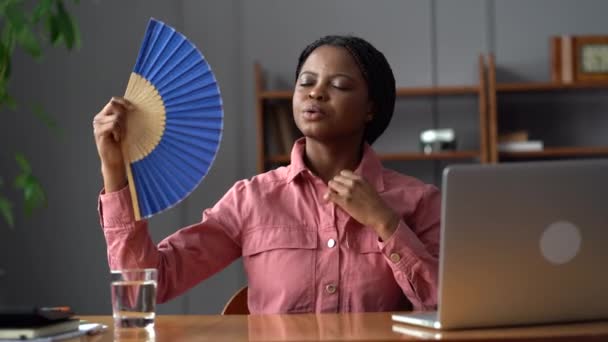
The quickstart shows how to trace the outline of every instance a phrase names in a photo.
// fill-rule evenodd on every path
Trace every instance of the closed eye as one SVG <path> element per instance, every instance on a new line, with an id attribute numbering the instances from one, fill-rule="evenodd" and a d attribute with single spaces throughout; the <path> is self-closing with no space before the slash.
<path id="1" fill-rule="evenodd" d="M 342 76 L 338 76 L 333 79 L 331 83 L 332 87 L 333 87 L 340 90 L 349 90 L 353 88 L 353 83 L 349 78 Z"/>
<path id="2" fill-rule="evenodd" d="M 349 90 L 350 88 L 346 86 L 337 84 L 333 84 L 332 86 L 337 89 L 340 90 Z"/>

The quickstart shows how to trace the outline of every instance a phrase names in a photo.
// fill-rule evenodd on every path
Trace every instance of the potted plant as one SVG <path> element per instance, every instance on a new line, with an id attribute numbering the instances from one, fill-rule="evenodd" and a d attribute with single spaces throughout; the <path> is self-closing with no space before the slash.
<path id="1" fill-rule="evenodd" d="M 44 44 L 49 43 L 53 46 L 64 45 L 69 51 L 80 46 L 79 32 L 74 20 L 67 10 L 63 0 L 39 0 L 33 8 L 27 7 L 24 0 L 0 0 L 0 107 L 8 108 L 16 112 L 18 105 L 8 92 L 8 87 L 11 76 L 11 59 L 16 48 L 21 48 L 36 60 L 41 61 Z M 12 181 L 3 177 L 4 170 L 0 170 L 0 225 L 6 225 L 12 228 L 15 224 L 15 216 L 13 210 L 13 200 L 7 193 L 7 189 L 11 185 L 23 194 L 24 211 L 27 216 L 36 208 L 43 206 L 46 202 L 45 194 L 41 185 L 35 176 L 25 155 L 18 151 L 2 151 L 14 155 L 15 164 L 18 169 L 18 174 Z M 52 130 L 58 131 L 55 121 L 40 108 L 32 108 L 32 113 Z M 78 4 L 78 0 L 73 1 Z"/>
<path id="2" fill-rule="evenodd" d="M 20 107 L 7 91 L 11 77 L 11 58 L 18 47 L 28 53 L 35 60 L 40 61 L 42 57 L 44 48 L 49 45 L 54 46 L 62 45 L 69 50 L 79 47 L 80 41 L 78 27 L 66 8 L 64 0 L 40 0 L 32 6 L 31 2 L 22 0 L 0 0 L 0 109 L 5 110 L 22 111 Z M 33 210 L 46 204 L 46 198 L 44 190 L 31 167 L 26 156 L 17 150 L 8 150 L 8 146 L 0 146 L 0 157 L 12 154 L 17 171 L 17 175 L 8 179 L 6 170 L 0 170 L 0 229 L 4 226 L 14 228 L 16 219 L 14 211 L 15 191 L 22 193 L 22 198 L 25 215 L 30 215 Z M 58 128 L 51 116 L 47 114 L 40 108 L 30 108 L 30 112 L 51 129 L 58 133 Z M 0 265 L 0 303 L 4 302 L 1 294 L 6 293 L 2 289 L 3 278 L 7 275 Z M 72 0 L 77 4 L 78 0 Z"/>

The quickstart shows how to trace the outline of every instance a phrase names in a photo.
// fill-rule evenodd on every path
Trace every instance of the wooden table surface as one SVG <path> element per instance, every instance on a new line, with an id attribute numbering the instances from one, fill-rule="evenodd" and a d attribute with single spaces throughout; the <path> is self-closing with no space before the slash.
<path id="1" fill-rule="evenodd" d="M 195 315 L 157 316 L 155 325 L 153 338 L 121 332 L 114 330 L 111 316 L 82 316 L 81 319 L 107 324 L 109 328 L 105 333 L 82 339 L 87 342 L 126 341 L 184 342 L 197 341 L 396 341 L 421 339 L 467 341 L 490 341 L 494 340 L 507 341 L 571 341 L 608 341 L 608 321 L 570 324 L 519 327 L 496 329 L 482 329 L 441 332 L 392 322 L 390 313 L 362 313 L 358 314 L 322 314 L 276 315 Z"/>

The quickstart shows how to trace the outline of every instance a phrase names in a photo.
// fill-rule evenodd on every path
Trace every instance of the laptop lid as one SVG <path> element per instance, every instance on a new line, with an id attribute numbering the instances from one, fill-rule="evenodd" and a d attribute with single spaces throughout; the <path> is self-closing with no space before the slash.
<path id="1" fill-rule="evenodd" d="M 571 161 L 515 163 L 503 163 L 495 165 L 460 165 L 446 168 L 443 173 L 442 218 L 438 320 L 445 329 L 573 321 L 608 318 L 608 274 L 605 270 L 608 260 L 608 160 Z"/>

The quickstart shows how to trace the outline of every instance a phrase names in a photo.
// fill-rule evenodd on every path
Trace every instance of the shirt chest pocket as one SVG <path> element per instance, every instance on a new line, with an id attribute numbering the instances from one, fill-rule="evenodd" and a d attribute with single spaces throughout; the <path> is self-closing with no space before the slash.
<path id="1" fill-rule="evenodd" d="M 313 310 L 315 271 L 317 240 L 317 233 L 307 227 L 263 227 L 243 235 L 243 262 L 248 278 L 250 311 L 255 312 L 309 312 Z"/>

